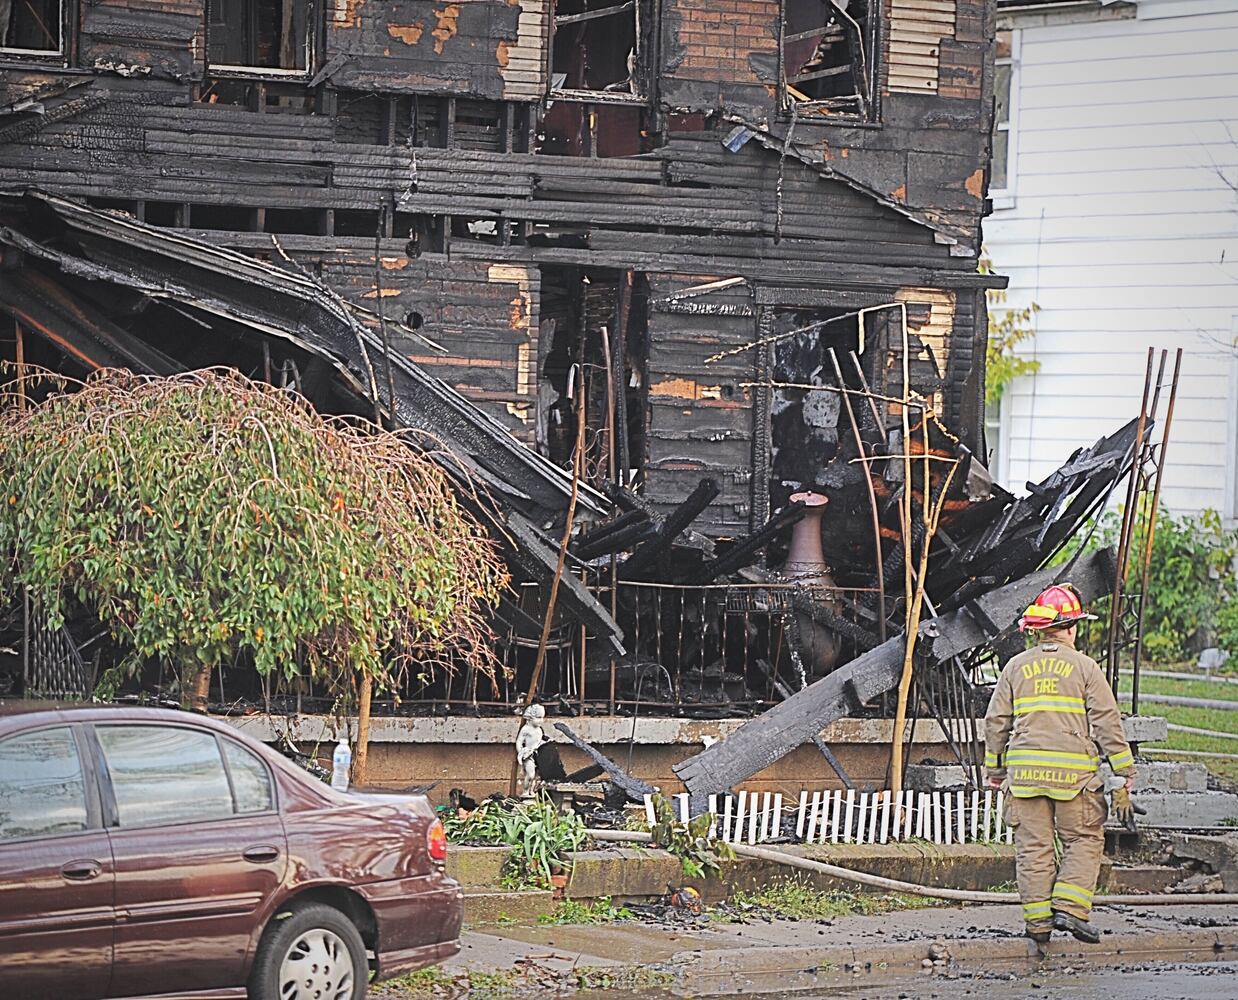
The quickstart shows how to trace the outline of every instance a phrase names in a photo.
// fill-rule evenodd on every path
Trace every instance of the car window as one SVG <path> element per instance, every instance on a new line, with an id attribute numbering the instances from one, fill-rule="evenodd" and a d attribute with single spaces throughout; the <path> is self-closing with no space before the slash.
<path id="1" fill-rule="evenodd" d="M 224 739 L 222 743 L 231 779 L 237 814 L 269 811 L 273 806 L 273 800 L 270 775 L 264 763 L 249 750 L 230 740 Z"/>
<path id="2" fill-rule="evenodd" d="M 87 829 L 87 811 L 82 767 L 72 730 L 66 727 L 29 732 L 0 741 L 0 839 L 53 836 Z"/>
<path id="3" fill-rule="evenodd" d="M 233 814 L 232 795 L 214 734 L 179 727 L 136 725 L 99 725 L 97 732 L 113 787 L 120 827 L 143 827 L 222 818 Z"/>

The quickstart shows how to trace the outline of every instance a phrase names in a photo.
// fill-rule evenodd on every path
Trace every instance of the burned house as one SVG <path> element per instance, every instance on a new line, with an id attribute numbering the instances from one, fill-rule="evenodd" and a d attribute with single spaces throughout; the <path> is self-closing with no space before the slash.
<path id="1" fill-rule="evenodd" d="M 922 403 L 925 444 L 965 463 L 954 489 L 1001 512 L 1012 503 L 982 472 L 986 290 L 1002 282 L 977 270 L 988 177 L 995 12 L 990 0 L 332 0 L 27 0 L 0 5 L 0 235 L 3 357 L 81 374 L 110 363 L 156 371 L 221 363 L 296 386 L 322 408 L 364 411 L 368 397 L 394 420 L 438 434 L 497 498 L 519 586 L 495 626 L 512 674 L 495 685 L 468 675 L 405 693 L 405 702 L 450 711 L 504 711 L 527 690 L 570 495 L 579 503 L 539 694 L 566 712 L 726 717 L 752 713 L 883 642 L 900 611 L 885 581 L 899 578 L 895 476 L 867 471 L 891 446 L 905 370 Z M 829 574 L 809 574 L 815 611 L 770 588 L 769 568 L 785 563 L 799 494 L 830 496 L 821 526 Z M 823 629 L 835 652 L 816 668 L 786 650 Z M 939 584 L 965 594 L 972 585 L 958 564 Z M 987 525 L 961 516 L 951 546 Z M 1063 513 L 1051 497 L 1038 510 L 1047 525 Z M 995 560 L 996 536 L 970 553 Z M 993 588 L 1013 578 L 1001 571 L 982 578 Z M 578 441 L 580 482 L 569 488 Z"/>

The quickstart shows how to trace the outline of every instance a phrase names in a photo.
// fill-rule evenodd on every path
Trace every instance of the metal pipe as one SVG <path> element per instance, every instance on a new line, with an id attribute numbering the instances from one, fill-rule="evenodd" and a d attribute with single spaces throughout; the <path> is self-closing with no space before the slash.
<path id="1" fill-rule="evenodd" d="M 1181 348 L 1176 351 L 1175 363 L 1159 453 L 1156 457 L 1156 482 L 1146 525 L 1139 600 L 1139 610 L 1136 622 L 1136 640 L 1133 656 L 1133 670 L 1131 704 L 1133 714 L 1138 714 L 1143 632 L 1143 614 L 1150 578 L 1150 570 L 1165 460 L 1177 394 L 1183 352 Z M 1162 354 L 1162 370 L 1166 355 Z M 1158 395 L 1160 390 L 1158 379 Z"/>
<path id="2" fill-rule="evenodd" d="M 1119 668 L 1118 632 L 1120 625 L 1129 544 L 1134 515 L 1132 509 L 1137 492 L 1137 485 L 1140 473 L 1142 447 L 1148 411 L 1148 403 L 1154 359 L 1154 349 L 1150 347 L 1148 351 L 1144 387 L 1136 434 L 1132 447 L 1132 466 L 1128 483 L 1126 504 L 1120 533 L 1111 601 L 1108 643 L 1107 672 L 1111 687 L 1116 693 Z"/>
<path id="3" fill-rule="evenodd" d="M 879 636 L 881 642 L 886 641 L 886 604 L 879 513 L 877 500 L 871 477 L 871 470 L 866 463 L 863 470 L 870 503 L 870 510 L 874 540 L 874 558 L 878 591 L 878 614 Z M 866 455 L 863 441 L 849 395 L 842 392 L 841 397 L 847 413 L 858 453 L 862 457 Z M 841 389 L 846 384 L 834 347 L 830 347 L 828 351 Z"/>
<path id="4" fill-rule="evenodd" d="M 627 270 L 619 284 L 615 329 L 612 346 L 612 356 L 610 366 L 613 371 L 614 391 L 614 403 L 613 408 L 615 451 L 618 467 L 618 474 L 614 481 L 621 486 L 627 485 L 631 464 L 627 431 L 627 417 L 625 367 L 626 348 L 633 279 L 633 271 Z"/>

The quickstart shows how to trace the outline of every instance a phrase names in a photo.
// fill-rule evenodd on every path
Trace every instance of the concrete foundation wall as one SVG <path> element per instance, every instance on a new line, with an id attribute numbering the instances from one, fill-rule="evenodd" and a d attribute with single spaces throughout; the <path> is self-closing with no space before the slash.
<path id="1" fill-rule="evenodd" d="M 393 790 L 439 782 L 429 795 L 436 805 L 445 802 L 451 788 L 461 788 L 473 798 L 515 791 L 514 741 L 520 724 L 516 718 L 377 718 L 371 721 L 368 786 Z M 707 739 L 724 739 L 745 723 L 747 719 L 700 720 L 669 717 L 637 719 L 635 730 L 631 717 L 588 717 L 563 720 L 577 733 L 635 776 L 671 795 L 684 790 L 672 766 L 700 752 Z M 893 727 L 892 720 L 847 718 L 831 724 L 820 733 L 856 785 L 873 789 L 885 786 Z M 268 743 L 287 737 L 328 766 L 342 723 L 326 716 L 253 716 L 221 718 L 242 732 Z M 799 791 L 844 787 L 815 746 L 807 743 L 736 788 L 798 797 Z M 925 760 L 950 761 L 954 758 L 938 723 L 918 720 L 912 732 L 913 746 L 907 762 L 917 765 Z M 1131 741 L 1165 739 L 1164 719 L 1136 716 L 1123 721 Z M 548 724 L 547 733 L 558 745 L 568 773 L 591 762 Z M 347 721 L 350 738 L 355 737 L 355 719 Z"/>
<path id="2" fill-rule="evenodd" d="M 494 792 L 511 792 L 515 774 L 513 744 L 519 724 L 516 719 L 374 719 L 369 751 L 368 786 L 391 789 L 440 782 L 429 794 L 435 804 L 445 802 L 450 789 L 459 787 L 478 800 Z M 704 738 L 723 739 L 747 720 L 702 721 L 671 718 L 638 719 L 635 732 L 636 745 L 627 743 L 634 731 L 631 718 L 566 719 L 572 729 L 637 777 L 671 794 L 684 790 L 672 767 L 702 750 Z M 843 719 L 824 729 L 822 735 L 856 785 L 876 788 L 885 784 L 892 724 L 889 720 Z M 743 789 L 797 796 L 802 788 L 819 789 L 844 787 L 815 746 L 804 745 L 741 785 Z M 293 719 L 252 716 L 226 719 L 239 730 L 264 741 L 273 741 L 285 731 L 302 750 L 315 755 L 328 767 L 337 735 L 334 720 L 308 715 Z M 917 722 L 910 761 L 949 759 L 950 751 L 936 722 Z M 549 727 L 569 773 L 591 762 Z"/>

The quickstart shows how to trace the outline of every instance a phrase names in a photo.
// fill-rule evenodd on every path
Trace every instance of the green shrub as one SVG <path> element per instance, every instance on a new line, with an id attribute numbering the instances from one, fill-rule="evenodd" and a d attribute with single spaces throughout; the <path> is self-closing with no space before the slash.
<path id="1" fill-rule="evenodd" d="M 551 874 L 570 871 L 571 861 L 569 855 L 580 848 L 587 836 L 583 823 L 575 813 L 561 811 L 546 797 L 512 805 L 506 802 L 486 801 L 463 819 L 448 815 L 443 821 L 449 840 L 455 843 L 488 846 L 510 846 L 512 850 L 502 874 L 503 886 L 513 889 L 549 886 Z"/>
<path id="2" fill-rule="evenodd" d="M 1238 554 L 1238 530 L 1226 530 L 1216 510 L 1204 510 L 1198 514 L 1177 516 L 1163 507 L 1158 512 L 1150 565 L 1148 591 L 1144 606 L 1144 651 L 1146 661 L 1164 663 L 1187 659 L 1212 642 L 1224 644 L 1227 627 L 1231 651 L 1238 651 L 1238 586 L 1233 567 Z M 1134 531 L 1127 588 L 1131 592 L 1138 592 L 1146 535 L 1146 517 L 1141 516 Z M 1112 510 L 1102 517 L 1089 547 L 1117 546 L 1121 516 Z M 1089 632 L 1088 638 L 1099 642 L 1107 626 L 1110 603 L 1107 598 L 1089 609 L 1102 617 Z"/>
<path id="3" fill-rule="evenodd" d="M 1216 615 L 1216 643 L 1220 648 L 1229 652 L 1230 658 L 1226 664 L 1226 669 L 1230 671 L 1238 670 L 1238 596 L 1231 595 L 1222 604 Z"/>
<path id="4" fill-rule="evenodd" d="M 690 878 L 703 878 L 719 874 L 721 860 L 734 860 L 735 852 L 728 843 L 713 837 L 711 833 L 716 818 L 711 814 L 705 813 L 692 818 L 686 823 L 677 819 L 674 807 L 667 797 L 655 794 L 653 801 L 656 821 L 650 831 L 654 845 L 667 851 L 679 859 L 683 873 Z"/>

